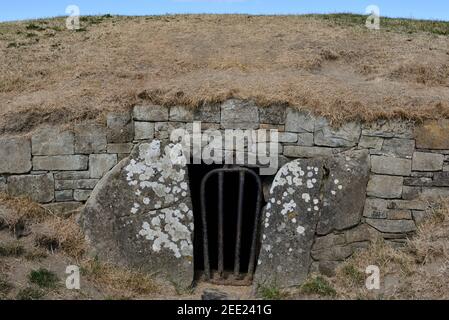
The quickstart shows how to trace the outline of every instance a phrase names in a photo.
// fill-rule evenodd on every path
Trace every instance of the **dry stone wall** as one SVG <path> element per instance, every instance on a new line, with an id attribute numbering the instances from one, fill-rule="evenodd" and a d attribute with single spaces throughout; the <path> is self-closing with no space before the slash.
<path id="1" fill-rule="evenodd" d="M 382 120 L 368 124 L 353 122 L 334 128 L 326 118 L 317 117 L 306 111 L 282 106 L 259 107 L 250 101 L 231 100 L 219 104 L 212 104 L 193 109 L 177 106 L 169 108 L 147 104 L 136 105 L 130 113 L 113 113 L 108 115 L 104 124 L 92 123 L 77 124 L 70 130 L 48 127 L 38 130 L 29 137 L 0 137 L 0 191 L 5 191 L 15 196 L 25 195 L 43 204 L 55 212 L 63 214 L 71 212 L 85 203 L 102 177 L 123 159 L 129 156 L 135 146 L 156 139 L 163 143 L 167 142 L 173 129 L 182 128 L 191 131 L 193 121 L 201 121 L 201 130 L 214 129 L 220 131 L 227 129 L 276 129 L 279 133 L 278 147 L 280 167 L 296 159 L 337 159 L 346 152 L 360 150 L 366 152 L 368 158 L 367 181 L 350 176 L 347 182 L 354 185 L 365 185 L 360 216 L 354 215 L 355 210 L 349 210 L 346 215 L 337 209 L 321 213 L 323 219 L 318 224 L 311 250 L 310 269 L 332 274 L 336 265 L 359 249 L 365 247 L 374 239 L 381 236 L 393 245 L 402 245 L 408 235 L 416 231 L 416 223 L 425 218 L 427 199 L 449 196 L 449 120 L 427 121 L 419 124 L 406 121 Z M 224 157 L 248 151 L 250 146 L 246 145 L 245 150 L 224 150 Z M 265 190 L 270 190 L 272 178 L 265 178 Z M 326 226 L 326 220 L 337 226 L 332 228 Z M 266 201 L 269 202 L 269 192 L 265 192 Z M 355 196 L 349 192 L 345 196 L 350 198 Z M 336 190 L 330 188 L 326 194 Z"/>

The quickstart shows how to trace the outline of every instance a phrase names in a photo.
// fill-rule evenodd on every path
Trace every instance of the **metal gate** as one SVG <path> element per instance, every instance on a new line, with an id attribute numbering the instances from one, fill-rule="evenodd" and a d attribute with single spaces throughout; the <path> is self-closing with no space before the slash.
<path id="1" fill-rule="evenodd" d="M 206 281 L 222 284 L 228 283 L 245 285 L 251 283 L 253 277 L 255 265 L 258 232 L 262 198 L 262 185 L 260 177 L 253 171 L 247 168 L 238 167 L 226 167 L 213 170 L 206 174 L 201 182 L 201 188 L 200 193 L 203 234 L 204 276 Z M 239 173 L 238 198 L 237 213 L 236 236 L 234 255 L 234 268 L 233 273 L 229 280 L 224 277 L 224 243 L 223 239 L 224 203 L 224 175 L 229 173 Z M 246 176 L 255 180 L 257 187 L 256 211 L 254 217 L 254 225 L 252 233 L 248 272 L 244 278 L 240 271 L 240 256 L 242 233 L 242 226 L 243 204 Z M 218 228 L 217 232 L 218 238 L 218 267 L 217 274 L 211 275 L 211 268 L 209 258 L 209 246 L 206 205 L 206 184 L 213 175 L 218 175 L 218 204 L 217 208 L 218 218 Z"/>

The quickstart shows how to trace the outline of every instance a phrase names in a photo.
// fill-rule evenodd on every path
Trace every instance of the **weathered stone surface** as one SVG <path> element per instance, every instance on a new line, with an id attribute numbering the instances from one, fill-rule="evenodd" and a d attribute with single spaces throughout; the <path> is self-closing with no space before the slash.
<path id="1" fill-rule="evenodd" d="M 0 176 L 0 192 L 6 192 L 7 190 L 6 191 L 7 187 L 7 181 L 5 177 Z"/>
<path id="2" fill-rule="evenodd" d="M 363 149 L 375 149 L 379 150 L 382 148 L 383 142 L 383 138 L 377 137 L 365 136 L 361 136 L 360 140 L 359 141 L 359 147 Z"/>
<path id="3" fill-rule="evenodd" d="M 420 195 L 422 191 L 421 187 L 413 187 L 404 185 L 403 187 L 403 191 L 402 198 L 405 200 L 412 200 L 417 199 Z"/>
<path id="4" fill-rule="evenodd" d="M 298 136 L 296 133 L 288 132 L 280 132 L 278 136 L 278 141 L 281 143 L 294 143 L 298 141 Z M 313 141 L 313 138 L 312 139 Z"/>
<path id="5" fill-rule="evenodd" d="M 333 247 L 320 250 L 312 250 L 311 253 L 313 259 L 316 260 L 323 260 L 330 261 L 328 260 L 337 261 L 342 261 L 347 258 L 353 254 L 353 250 L 351 246 L 335 246 Z"/>
<path id="6" fill-rule="evenodd" d="M 78 180 L 56 180 L 55 183 L 55 190 L 59 190 L 78 189 L 93 189 L 98 182 L 100 180 L 96 179 L 82 179 Z"/>
<path id="7" fill-rule="evenodd" d="M 286 114 L 286 110 L 285 106 L 279 105 L 271 105 L 271 106 L 259 108 L 259 112 L 260 120 L 261 123 L 274 124 L 285 124 Z"/>
<path id="8" fill-rule="evenodd" d="M 57 202 L 61 202 L 72 201 L 73 199 L 73 190 L 63 190 L 59 191 L 55 191 L 55 199 Z"/>
<path id="9" fill-rule="evenodd" d="M 0 140 L 0 174 L 5 173 L 11 174 L 15 174 L 26 173 L 30 171 L 32 167 L 31 162 L 31 145 L 29 139 L 25 138 L 4 138 Z"/>
<path id="10" fill-rule="evenodd" d="M 387 217 L 388 205 L 388 201 L 386 200 L 374 198 L 367 198 L 365 204 L 363 216 L 369 218 L 379 219 L 383 219 Z"/>
<path id="11" fill-rule="evenodd" d="M 228 129 L 257 129 L 259 126 L 259 109 L 253 102 L 236 100 L 232 99 L 224 102 L 221 108 L 221 124 L 223 128 Z"/>
<path id="12" fill-rule="evenodd" d="M 33 135 L 31 139 L 32 143 L 32 155 L 70 155 L 74 153 L 74 136 L 73 132 L 67 131 L 61 131 L 56 128 L 43 128 Z"/>
<path id="13" fill-rule="evenodd" d="M 368 136 L 380 137 L 387 138 L 398 138 L 413 139 L 413 123 L 409 122 L 390 120 L 380 120 L 375 123 L 364 124 L 362 130 L 362 134 Z"/>
<path id="14" fill-rule="evenodd" d="M 359 140 L 360 135 L 361 131 L 361 127 L 360 123 L 352 122 L 344 124 L 340 128 L 335 128 L 331 127 L 328 121 L 324 118 L 318 118 L 315 123 L 314 136 L 314 143 L 319 146 L 338 147 L 351 147 L 356 146 Z"/>
<path id="15" fill-rule="evenodd" d="M 432 178 L 422 177 L 413 177 L 409 178 L 405 178 L 404 181 L 404 185 L 407 186 L 432 186 L 433 184 L 433 180 Z"/>
<path id="16" fill-rule="evenodd" d="M 378 230 L 382 232 L 389 233 L 407 233 L 416 231 L 416 226 L 413 220 L 398 220 L 376 219 L 366 219 L 366 223 L 367 223 Z"/>
<path id="17" fill-rule="evenodd" d="M 286 157 L 303 158 L 325 157 L 332 156 L 333 152 L 333 148 L 318 147 L 296 146 L 285 146 L 284 149 L 284 154 Z"/>
<path id="18" fill-rule="evenodd" d="M 277 173 L 270 191 L 270 200 L 265 209 L 262 224 L 262 244 L 255 276 L 255 283 L 275 283 L 282 287 L 299 285 L 306 279 L 311 262 L 310 253 L 312 247 L 321 205 L 320 196 L 320 190 L 323 174 L 323 161 L 317 159 L 303 160 L 297 159 L 286 164 Z"/>
<path id="19" fill-rule="evenodd" d="M 107 152 L 113 154 L 130 154 L 134 146 L 132 143 L 119 143 L 117 144 L 108 144 L 107 147 Z"/>
<path id="20" fill-rule="evenodd" d="M 444 156 L 440 154 L 432 153 L 419 152 L 415 152 L 413 155 L 412 170 L 417 171 L 441 171 L 443 166 L 444 158 Z"/>
<path id="21" fill-rule="evenodd" d="M 97 124 L 80 124 L 75 127 L 75 136 L 74 140 L 75 148 L 74 146 L 75 153 L 79 154 L 83 154 L 100 153 L 106 152 L 107 140 L 107 129 L 104 127 Z"/>
<path id="22" fill-rule="evenodd" d="M 415 210 L 424 210 L 428 207 L 427 206 L 425 201 L 417 200 L 390 200 L 387 205 L 389 209 L 396 209 Z"/>
<path id="23" fill-rule="evenodd" d="M 407 220 L 412 219 L 412 217 L 411 210 L 389 210 L 388 213 L 387 218 L 391 220 Z"/>
<path id="24" fill-rule="evenodd" d="M 45 204 L 44 207 L 49 210 L 54 214 L 62 217 L 66 217 L 69 216 L 74 213 L 79 211 L 82 206 L 82 203 L 78 202 L 74 202 L 70 201 L 71 202 L 62 202 Z"/>
<path id="25" fill-rule="evenodd" d="M 449 197 L 449 188 L 441 188 L 443 187 L 435 188 L 431 188 L 423 187 L 422 190 L 422 196 L 426 198 L 433 199 L 437 199 L 443 197 L 443 198 L 448 197 Z"/>
<path id="26" fill-rule="evenodd" d="M 90 174 L 89 171 L 64 171 L 62 172 L 58 172 L 54 173 L 54 176 L 55 180 L 73 180 L 84 179 L 88 179 L 90 178 Z"/>
<path id="27" fill-rule="evenodd" d="M 288 108 L 287 113 L 285 126 L 285 130 L 290 132 L 305 133 L 307 132 L 312 133 L 314 132 L 315 122 L 315 118 L 310 112 L 304 111 L 300 111 L 296 109 L 292 108 Z"/>
<path id="28" fill-rule="evenodd" d="M 411 160 L 391 157 L 379 156 L 371 156 L 371 169 L 374 173 L 391 175 L 408 176 L 411 174 Z"/>
<path id="29" fill-rule="evenodd" d="M 413 210 L 412 213 L 413 219 L 417 225 L 421 224 L 423 222 L 427 219 L 431 217 L 431 215 L 429 212 L 425 211 L 419 211 Z"/>
<path id="30" fill-rule="evenodd" d="M 169 110 L 167 107 L 156 105 L 138 105 L 134 107 L 133 112 L 133 116 L 134 120 L 141 121 L 168 121 L 169 117 Z"/>
<path id="31" fill-rule="evenodd" d="M 137 140 L 148 140 L 153 138 L 154 137 L 155 127 L 154 123 L 148 122 L 135 122 L 134 125 L 135 130 L 135 134 L 134 139 Z"/>
<path id="32" fill-rule="evenodd" d="M 91 154 L 89 157 L 89 167 L 90 177 L 93 178 L 100 178 L 108 171 L 114 167 L 117 163 L 117 155 L 113 154 Z"/>
<path id="33" fill-rule="evenodd" d="M 180 121 L 189 122 L 193 121 L 194 117 L 194 115 L 193 108 L 189 108 L 182 106 L 174 106 L 170 108 L 170 110 L 169 117 L 170 121 Z"/>
<path id="34" fill-rule="evenodd" d="M 433 185 L 436 186 L 440 186 L 444 187 L 449 186 L 449 172 L 436 172 L 434 175 L 433 181 Z"/>
<path id="35" fill-rule="evenodd" d="M 185 288 L 193 281 L 193 217 L 187 173 L 186 161 L 180 145 L 166 147 L 165 152 L 161 152 L 159 142 L 155 140 L 151 144 L 143 143 L 134 149 L 129 159 L 123 160 L 109 172 L 105 176 L 96 186 L 83 212 L 83 225 L 87 236 L 101 259 L 106 259 L 115 263 L 131 267 L 137 267 L 144 271 L 161 274 Z"/>
<path id="36" fill-rule="evenodd" d="M 197 121 L 212 123 L 220 123 L 221 117 L 221 106 L 218 104 L 206 104 L 204 105 L 199 107 L 194 110 L 194 120 Z"/>
<path id="37" fill-rule="evenodd" d="M 423 149 L 449 149 L 449 120 L 445 119 L 439 120 L 430 120 L 423 123 L 423 125 L 416 127 L 415 131 L 416 147 Z"/>
<path id="38" fill-rule="evenodd" d="M 67 155 L 63 156 L 37 156 L 33 157 L 33 170 L 60 171 L 87 170 L 88 164 L 88 157 L 84 155 Z"/>
<path id="39" fill-rule="evenodd" d="M 381 149 L 384 154 L 389 155 L 397 156 L 407 158 L 411 158 L 415 149 L 415 140 L 407 139 L 395 138 L 391 138 L 393 139 L 385 139 L 383 143 L 383 145 Z"/>
<path id="40" fill-rule="evenodd" d="M 348 244 L 368 241 L 373 242 L 377 240 L 380 236 L 380 235 L 379 231 L 368 225 L 364 223 L 350 229 L 345 232 L 345 239 Z"/>
<path id="41" fill-rule="evenodd" d="M 76 189 L 73 193 L 73 197 L 75 201 L 87 201 L 89 198 L 92 192 L 92 190 L 85 190 Z"/>
<path id="42" fill-rule="evenodd" d="M 326 276 L 331 277 L 335 276 L 336 275 L 336 271 L 341 262 L 337 261 L 319 261 L 318 264 L 318 272 Z"/>
<path id="43" fill-rule="evenodd" d="M 333 233 L 320 237 L 316 237 L 312 250 L 320 250 L 333 247 L 337 245 L 341 245 L 345 244 L 345 236 L 342 234 L 334 234 Z"/>
<path id="44" fill-rule="evenodd" d="M 122 143 L 129 142 L 133 140 L 134 131 L 133 126 L 133 122 L 130 113 L 112 113 L 107 115 L 107 143 Z"/>
<path id="45" fill-rule="evenodd" d="M 403 177 L 396 176 L 376 175 L 371 175 L 367 188 L 367 195 L 370 196 L 389 199 L 392 198 L 401 198 L 402 195 Z"/>
<path id="46" fill-rule="evenodd" d="M 40 203 L 46 203 L 51 202 L 54 198 L 54 182 L 52 174 L 47 174 L 45 175 L 30 175 L 12 176 L 8 178 L 8 183 L 7 187 L 8 193 L 14 196 L 25 196 L 29 197 L 33 200 Z"/>
<path id="47" fill-rule="evenodd" d="M 297 144 L 301 146 L 313 146 L 314 144 L 314 137 L 312 133 L 298 133 L 298 139 Z"/>
<path id="48" fill-rule="evenodd" d="M 317 229 L 317 234 L 326 234 L 334 230 L 343 230 L 356 225 L 360 222 L 365 202 L 367 184 L 369 176 L 369 156 L 366 150 L 348 151 L 326 160 L 326 167 L 329 172 L 329 177 L 323 189 L 323 206 L 319 223 Z"/>

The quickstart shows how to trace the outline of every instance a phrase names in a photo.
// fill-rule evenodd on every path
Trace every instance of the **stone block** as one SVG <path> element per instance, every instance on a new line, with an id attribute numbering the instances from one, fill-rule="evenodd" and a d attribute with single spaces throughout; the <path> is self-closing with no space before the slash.
<path id="1" fill-rule="evenodd" d="M 367 190 L 367 195 L 369 196 L 381 198 L 401 198 L 402 195 L 403 177 L 382 175 L 372 175 L 368 183 Z"/>
<path id="2" fill-rule="evenodd" d="M 57 202 L 61 202 L 72 201 L 73 199 L 73 190 L 63 190 L 59 191 L 55 191 L 55 199 Z"/>
<path id="3" fill-rule="evenodd" d="M 33 170 L 58 171 L 66 171 L 83 170 L 87 170 L 88 162 L 88 157 L 84 155 L 64 155 L 60 156 L 37 156 L 33 157 Z"/>
<path id="4" fill-rule="evenodd" d="M 193 122 L 194 116 L 193 108 L 190 108 L 182 106 L 174 106 L 170 108 L 169 118 L 170 120 L 171 121 Z M 161 121 L 163 120 L 159 120 L 157 121 Z"/>
<path id="5" fill-rule="evenodd" d="M 313 146 L 314 144 L 314 137 L 312 133 L 298 133 L 298 139 L 297 144 L 301 146 Z"/>
<path id="6" fill-rule="evenodd" d="M 54 182 L 52 174 L 48 174 L 44 175 L 30 175 L 10 176 L 8 179 L 7 189 L 9 194 L 13 196 L 23 196 L 30 197 L 34 201 L 41 203 L 46 203 L 50 202 L 54 200 Z"/>
<path id="7" fill-rule="evenodd" d="M 415 149 L 415 140 L 410 139 L 392 138 L 390 139 L 385 139 L 383 143 L 383 145 L 381 149 L 384 154 L 402 157 L 407 158 L 411 158 Z"/>
<path id="8" fill-rule="evenodd" d="M 403 187 L 403 191 L 402 198 L 405 200 L 412 200 L 416 199 L 420 196 L 422 189 L 421 191 L 421 187 L 413 187 L 404 185 Z"/>
<path id="9" fill-rule="evenodd" d="M 287 113 L 285 126 L 285 130 L 291 132 L 303 133 L 307 132 L 312 133 L 314 132 L 315 122 L 315 118 L 310 112 L 304 111 L 300 111 L 297 109 L 292 108 L 288 108 Z"/>
<path id="10" fill-rule="evenodd" d="M 440 120 L 430 120 L 426 121 L 421 125 L 416 128 L 414 133 L 416 141 L 416 147 L 422 149 L 449 149 L 449 119 L 442 119 Z"/>
<path id="11" fill-rule="evenodd" d="M 380 234 L 377 230 L 370 226 L 364 223 L 359 225 L 354 228 L 348 229 L 345 233 L 345 240 L 348 244 L 368 241 L 373 242 L 379 238 Z"/>
<path id="12" fill-rule="evenodd" d="M 220 123 L 221 117 L 221 106 L 218 104 L 204 104 L 204 105 L 198 107 L 198 108 L 194 109 L 194 121 L 198 121 L 210 123 Z"/>
<path id="13" fill-rule="evenodd" d="M 443 166 L 444 158 L 444 156 L 440 154 L 432 153 L 419 152 L 415 152 L 413 155 L 412 170 L 417 171 L 441 171 Z"/>
<path id="14" fill-rule="evenodd" d="M 278 141 L 281 143 L 294 143 L 298 141 L 298 136 L 296 133 L 288 132 L 280 132 L 278 136 Z M 313 137 L 312 135 L 312 139 L 313 141 Z"/>
<path id="15" fill-rule="evenodd" d="M 114 167 L 117 163 L 117 155 L 113 154 L 91 154 L 89 157 L 89 167 L 90 177 L 93 178 L 99 178 L 103 177 L 103 175 Z"/>
<path id="16" fill-rule="evenodd" d="M 0 174 L 6 173 L 9 174 L 18 174 L 25 173 L 29 172 L 32 168 L 31 159 L 31 147 L 30 140 L 26 138 L 4 138 L 0 139 Z"/>
<path id="17" fill-rule="evenodd" d="M 390 233 L 408 233 L 416 231 L 416 226 L 413 220 L 398 220 L 376 219 L 371 219 L 367 218 L 365 222 L 381 232 Z"/>
<path id="18" fill-rule="evenodd" d="M 368 218 L 379 219 L 384 219 L 387 217 L 388 207 L 388 201 L 386 200 L 375 198 L 367 198 L 365 204 L 363 216 Z"/>
<path id="19" fill-rule="evenodd" d="M 169 110 L 168 108 L 164 106 L 154 105 L 138 105 L 134 107 L 133 112 L 133 116 L 134 120 L 139 121 L 168 121 L 169 119 Z"/>
<path id="20" fill-rule="evenodd" d="M 155 127 L 154 123 L 148 122 L 135 122 L 134 125 L 135 132 L 134 137 L 135 140 L 149 140 L 154 138 L 154 135 Z"/>
<path id="21" fill-rule="evenodd" d="M 391 157 L 379 156 L 371 156 L 371 171 L 378 174 L 394 175 L 403 176 L 409 176 L 411 173 L 411 160 Z"/>
<path id="22" fill-rule="evenodd" d="M 391 209 L 396 209 L 415 210 L 424 210 L 428 207 L 424 201 L 416 200 L 392 200 L 388 202 L 388 208 Z"/>
<path id="23" fill-rule="evenodd" d="M 432 186 L 433 184 L 433 180 L 432 178 L 422 177 L 410 177 L 404 179 L 404 185 L 407 186 Z"/>
<path id="24" fill-rule="evenodd" d="M 332 156 L 333 154 L 333 148 L 319 147 L 296 146 L 285 146 L 284 149 L 284 155 L 287 157 L 304 158 L 325 157 Z"/>
<path id="25" fill-rule="evenodd" d="M 107 143 L 124 143 L 132 141 L 134 135 L 133 122 L 130 113 L 111 113 L 107 115 Z"/>
<path id="26" fill-rule="evenodd" d="M 90 174 L 89 171 L 65 171 L 61 172 L 58 172 L 54 173 L 54 179 L 57 180 L 71 180 L 88 179 L 90 178 Z"/>
<path id="27" fill-rule="evenodd" d="M 134 146 L 132 143 L 119 143 L 117 144 L 108 144 L 107 147 L 107 152 L 113 154 L 130 154 Z"/>
<path id="28" fill-rule="evenodd" d="M 362 135 L 359 141 L 359 148 L 368 149 L 373 149 L 380 150 L 382 147 L 384 138 L 378 137 L 364 136 Z"/>
<path id="29" fill-rule="evenodd" d="M 449 172 L 436 172 L 434 175 L 433 182 L 433 186 L 449 187 Z"/>
<path id="30" fill-rule="evenodd" d="M 334 247 L 326 249 L 319 250 L 315 250 L 311 251 L 311 255 L 314 260 L 323 260 L 330 261 L 328 260 L 337 261 L 342 261 L 344 260 L 353 254 L 353 250 L 351 246 L 334 246 Z"/>
<path id="31" fill-rule="evenodd" d="M 352 147 L 357 145 L 358 143 L 361 131 L 361 127 L 360 123 L 354 122 L 350 122 L 344 124 L 338 128 L 333 128 L 325 118 L 318 118 L 315 123 L 314 136 L 314 141 L 315 145 L 321 146 L 336 147 Z"/>
<path id="32" fill-rule="evenodd" d="M 410 122 L 391 120 L 378 120 L 377 122 L 364 124 L 362 128 L 362 135 L 367 136 L 387 138 L 396 138 L 413 139 L 413 124 L 414 123 Z"/>
<path id="33" fill-rule="evenodd" d="M 44 128 L 33 134 L 31 139 L 32 143 L 32 155 L 70 155 L 74 153 L 74 136 L 73 132 L 67 131 L 61 131 L 57 128 Z"/>
<path id="34" fill-rule="evenodd" d="M 222 104 L 221 111 L 221 126 L 226 129 L 257 129 L 259 126 L 259 109 L 254 103 L 250 101 L 245 101 L 237 100 L 231 99 Z"/>
<path id="35" fill-rule="evenodd" d="M 431 188 L 433 187 L 423 187 L 422 190 L 422 196 L 426 198 L 432 199 L 436 199 L 449 197 L 449 188 L 439 187 Z"/>
<path id="36" fill-rule="evenodd" d="M 313 250 L 319 250 L 323 249 L 330 248 L 337 245 L 341 245 L 345 244 L 345 236 L 342 234 L 329 234 L 324 236 L 315 238 L 315 240 L 312 251 Z"/>
<path id="37" fill-rule="evenodd" d="M 271 106 L 259 108 L 259 113 L 260 121 L 261 123 L 274 124 L 280 125 L 281 124 L 285 124 L 286 114 L 286 107 L 281 105 L 271 105 Z"/>
<path id="38" fill-rule="evenodd" d="M 411 210 L 407 210 L 401 209 L 403 210 L 389 210 L 387 215 L 387 219 L 392 220 L 408 220 L 412 219 L 412 215 Z"/>
<path id="39" fill-rule="evenodd" d="M 87 201 L 89 198 L 92 192 L 92 190 L 80 190 L 76 189 L 78 190 L 74 190 L 73 197 L 75 201 Z"/>
<path id="40" fill-rule="evenodd" d="M 82 124 L 75 126 L 75 135 L 74 140 L 75 148 L 75 153 L 79 154 L 83 154 L 100 153 L 106 152 L 107 140 L 107 129 L 99 124 L 91 123 L 93 124 Z"/>

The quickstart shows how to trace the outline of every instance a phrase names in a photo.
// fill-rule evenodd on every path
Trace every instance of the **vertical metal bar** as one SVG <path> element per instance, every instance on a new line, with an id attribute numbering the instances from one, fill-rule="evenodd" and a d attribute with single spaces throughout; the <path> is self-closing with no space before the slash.
<path id="1" fill-rule="evenodd" d="M 209 257 L 208 238 L 207 224 L 206 211 L 205 188 L 206 187 L 207 177 L 204 177 L 204 178 L 201 183 L 201 188 L 200 192 L 201 200 L 201 214 L 202 218 L 203 238 L 203 249 L 204 269 L 204 273 L 206 280 L 210 280 L 211 276 L 210 267 Z"/>
<path id="2" fill-rule="evenodd" d="M 239 173 L 239 191 L 238 206 L 237 219 L 236 242 L 235 250 L 234 269 L 234 276 L 237 277 L 240 272 L 240 255 L 241 241 L 242 221 L 243 199 L 244 193 L 245 175 L 245 171 L 241 170 Z"/>
<path id="3" fill-rule="evenodd" d="M 224 175 L 223 171 L 219 171 L 218 175 L 219 179 L 218 184 L 218 273 L 220 277 L 223 277 L 224 267 L 224 249 L 223 228 L 223 219 L 224 221 L 223 213 L 224 179 Z"/>
<path id="4" fill-rule="evenodd" d="M 248 268 L 248 278 L 251 279 L 253 278 L 253 273 L 254 273 L 256 253 L 257 239 L 260 213 L 262 196 L 262 190 L 260 178 L 258 176 L 254 175 L 256 179 L 258 189 L 257 192 L 258 192 L 257 199 L 255 217 L 254 222 L 254 226 L 252 238 L 252 242 L 250 254 L 250 258 Z"/>

